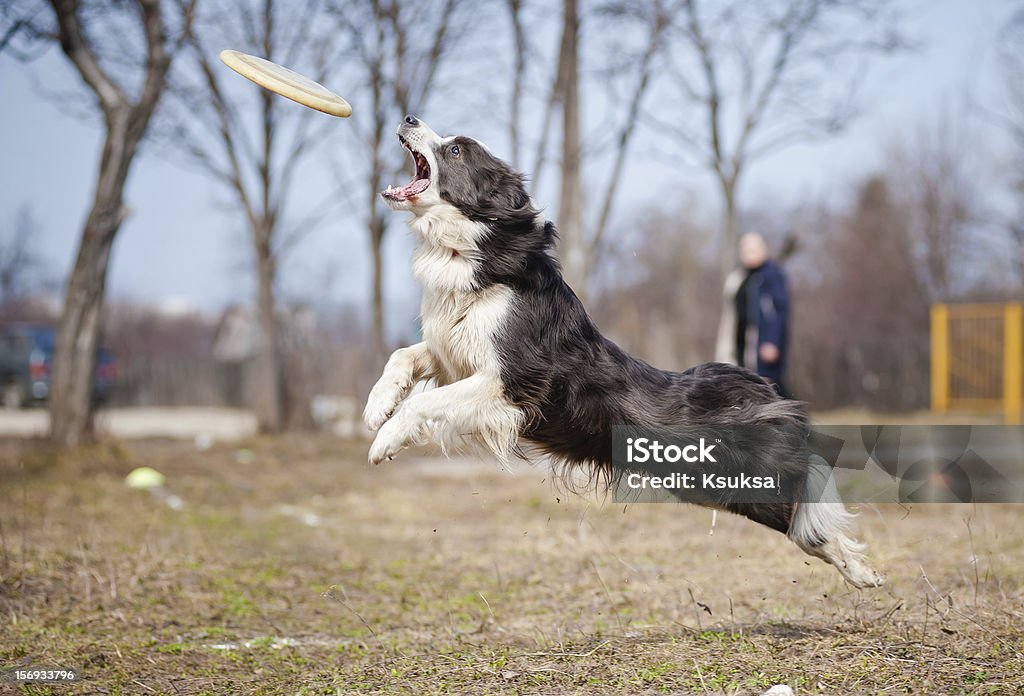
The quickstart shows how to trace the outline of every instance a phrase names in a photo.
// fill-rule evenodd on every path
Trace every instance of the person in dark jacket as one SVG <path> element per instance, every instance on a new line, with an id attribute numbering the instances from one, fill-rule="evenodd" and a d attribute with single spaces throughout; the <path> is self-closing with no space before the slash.
<path id="1" fill-rule="evenodd" d="M 756 373 L 772 382 L 783 397 L 793 398 L 783 381 L 786 359 L 789 313 L 789 298 L 786 279 L 782 269 L 770 259 L 764 238 L 759 233 L 751 232 L 742 236 L 739 245 L 739 258 L 746 272 L 735 295 L 736 324 L 736 364 L 753 369 Z"/>

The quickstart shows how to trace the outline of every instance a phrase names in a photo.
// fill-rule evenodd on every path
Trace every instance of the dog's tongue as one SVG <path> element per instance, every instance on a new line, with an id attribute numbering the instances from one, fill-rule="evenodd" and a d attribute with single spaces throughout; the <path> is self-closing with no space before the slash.
<path id="1" fill-rule="evenodd" d="M 427 189 L 429 185 L 429 179 L 416 179 L 404 187 L 396 188 L 390 188 L 384 191 L 383 195 L 394 200 L 403 200 L 418 195 Z"/>
<path id="2" fill-rule="evenodd" d="M 404 188 L 407 196 L 412 196 L 417 195 L 426 190 L 429 185 L 429 179 L 417 179 Z"/>

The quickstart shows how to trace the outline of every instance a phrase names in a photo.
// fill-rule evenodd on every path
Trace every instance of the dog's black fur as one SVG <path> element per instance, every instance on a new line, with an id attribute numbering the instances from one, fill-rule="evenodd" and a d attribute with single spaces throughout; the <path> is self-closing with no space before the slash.
<path id="1" fill-rule="evenodd" d="M 474 275 L 479 289 L 501 283 L 515 290 L 514 310 L 497 338 L 506 396 L 528 416 L 521 436 L 570 466 L 588 467 L 607 482 L 624 473 L 612 469 L 612 429 L 614 425 L 780 426 L 777 439 L 760 438 L 757 456 L 741 457 L 748 475 L 782 477 L 792 491 L 800 490 L 808 467 L 790 433 L 806 431 L 808 419 L 801 403 L 783 400 L 768 382 L 747 369 L 722 363 L 706 363 L 679 373 L 660 370 L 626 353 L 599 332 L 574 292 L 563 280 L 558 262 L 551 254 L 557 235 L 554 224 L 540 219 L 530 200 L 521 175 L 474 140 L 456 137 L 460 156 L 452 158 L 447 147 L 437 154 L 441 197 L 459 209 L 466 217 L 485 224 L 489 233 L 478 243 L 483 262 Z M 724 491 L 721 499 L 711 502 L 785 533 L 791 522 L 794 499 L 775 505 L 731 502 Z"/>
<path id="2" fill-rule="evenodd" d="M 739 498 L 735 489 L 704 490 L 699 503 L 732 511 L 785 534 L 806 552 L 832 563 L 854 586 L 867 587 L 880 585 L 884 579 L 864 561 L 859 544 L 845 534 L 850 517 L 832 485 L 811 490 L 810 481 L 829 477 L 811 464 L 807 447 L 808 417 L 801 403 L 782 399 L 768 382 L 742 367 L 709 362 L 678 373 L 661 370 L 631 356 L 601 334 L 565 280 L 553 252 L 558 233 L 533 205 L 522 175 L 470 137 L 441 137 L 410 115 L 398 129 L 399 140 L 412 152 L 417 172 L 411 184 L 381 193 L 392 207 L 414 213 L 409 225 L 420 235 L 412 268 L 424 285 L 424 342 L 395 352 L 370 396 L 364 416 L 370 429 L 380 429 L 368 456 L 373 463 L 385 460 L 407 445 L 426 441 L 432 432 L 443 445 L 449 437 L 477 439 L 501 457 L 528 442 L 568 469 L 580 469 L 611 485 L 628 474 L 613 459 L 614 426 L 723 429 L 736 436 L 721 445 L 727 456 L 700 465 L 703 473 L 768 477 L 779 482 L 778 495 L 760 503 Z M 433 377 L 440 385 L 436 391 L 408 396 L 412 384 Z"/>

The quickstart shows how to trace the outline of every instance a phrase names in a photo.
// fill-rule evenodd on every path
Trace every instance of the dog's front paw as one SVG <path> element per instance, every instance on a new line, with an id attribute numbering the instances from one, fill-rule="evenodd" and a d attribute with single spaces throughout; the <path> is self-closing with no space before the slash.
<path id="1" fill-rule="evenodd" d="M 398 402 L 395 398 L 389 397 L 375 387 L 371 392 L 364 410 L 363 417 L 364 423 L 369 430 L 373 431 L 377 431 L 393 414 Z"/>
<path id="2" fill-rule="evenodd" d="M 410 380 L 403 375 L 397 376 L 391 375 L 386 372 L 370 392 L 363 415 L 364 423 L 370 430 L 375 431 L 381 428 L 392 416 L 400 403 L 408 393 L 412 385 Z"/>
<path id="3" fill-rule="evenodd" d="M 402 449 L 397 443 L 384 439 L 379 433 L 371 445 L 368 455 L 368 460 L 370 464 L 377 465 L 386 460 L 391 460 L 396 453 Z"/>
<path id="4" fill-rule="evenodd" d="M 407 419 L 402 417 L 402 412 L 385 422 L 378 432 L 370 448 L 368 458 L 369 462 L 374 465 L 393 458 L 397 453 L 413 444 L 421 444 L 425 437 L 425 430 L 423 425 L 411 425 L 407 423 Z"/>

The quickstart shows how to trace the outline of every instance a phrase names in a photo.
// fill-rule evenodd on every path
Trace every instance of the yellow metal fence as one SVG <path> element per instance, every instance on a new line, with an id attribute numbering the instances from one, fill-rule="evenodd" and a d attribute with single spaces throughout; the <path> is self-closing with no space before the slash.
<path id="1" fill-rule="evenodd" d="M 970 411 L 1003 411 L 1007 423 L 1021 423 L 1024 386 L 1024 305 L 1020 303 L 992 304 L 935 304 L 931 310 L 931 383 L 932 411 L 945 413 L 951 410 Z"/>

